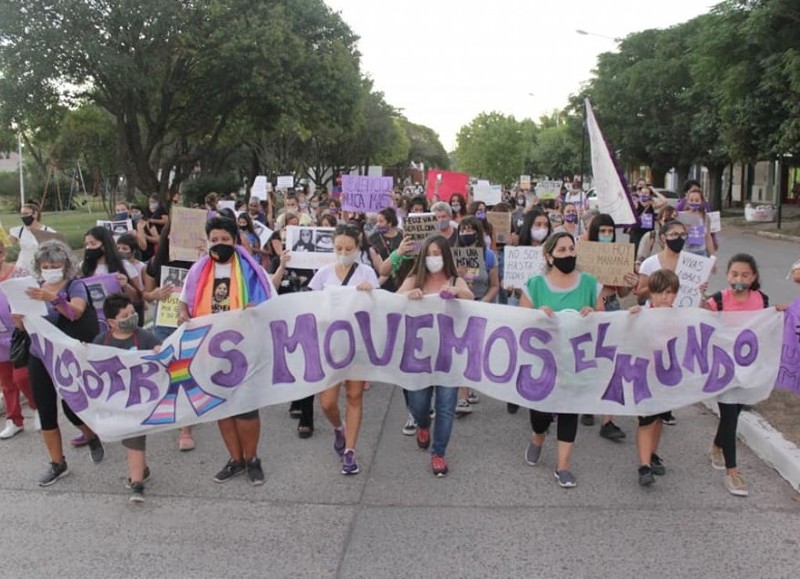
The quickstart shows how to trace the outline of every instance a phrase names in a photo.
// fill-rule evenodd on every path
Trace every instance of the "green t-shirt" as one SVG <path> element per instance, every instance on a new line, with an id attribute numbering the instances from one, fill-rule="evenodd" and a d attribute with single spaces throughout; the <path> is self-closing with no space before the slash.
<path id="1" fill-rule="evenodd" d="M 536 308 L 548 306 L 555 311 L 571 309 L 579 311 L 584 307 L 595 307 L 599 293 L 597 280 L 590 274 L 581 272 L 578 284 L 570 288 L 563 289 L 551 287 L 544 275 L 537 275 L 528 280 L 526 287 L 529 297 Z"/>

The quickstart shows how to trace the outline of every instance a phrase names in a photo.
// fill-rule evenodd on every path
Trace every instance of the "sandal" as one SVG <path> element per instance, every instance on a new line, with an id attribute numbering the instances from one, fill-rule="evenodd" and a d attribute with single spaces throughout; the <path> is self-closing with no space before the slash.
<path id="1" fill-rule="evenodd" d="M 179 450 L 184 452 L 194 450 L 195 448 L 195 443 L 192 434 L 181 434 L 178 440 Z"/>
<path id="2" fill-rule="evenodd" d="M 297 429 L 298 437 L 302 439 L 306 439 L 313 436 L 314 428 L 309 426 L 304 426 L 298 425 Z"/>

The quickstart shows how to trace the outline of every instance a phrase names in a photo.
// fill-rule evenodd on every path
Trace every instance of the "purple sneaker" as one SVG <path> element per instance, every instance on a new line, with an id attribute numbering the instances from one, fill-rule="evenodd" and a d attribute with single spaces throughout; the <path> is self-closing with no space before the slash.
<path id="1" fill-rule="evenodd" d="M 338 429 L 334 429 L 334 441 L 333 448 L 336 454 L 341 457 L 343 456 L 345 448 L 345 439 L 344 428 L 340 428 Z"/>
<path id="2" fill-rule="evenodd" d="M 359 468 L 356 459 L 354 450 L 350 449 L 343 453 L 342 475 L 354 475 L 359 473 Z"/>

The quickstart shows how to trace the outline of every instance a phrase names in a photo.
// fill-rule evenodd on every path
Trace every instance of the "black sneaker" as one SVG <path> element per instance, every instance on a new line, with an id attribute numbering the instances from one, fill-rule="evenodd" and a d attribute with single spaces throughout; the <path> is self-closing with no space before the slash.
<path id="1" fill-rule="evenodd" d="M 519 409 L 519 405 L 512 403 L 508 402 L 506 408 L 508 413 L 511 414 L 516 414 L 516 413 Z"/>
<path id="2" fill-rule="evenodd" d="M 600 436 L 610 440 L 620 440 L 626 438 L 626 434 L 617 426 L 611 421 L 607 423 L 602 425 L 600 432 Z"/>
<path id="3" fill-rule="evenodd" d="M 639 479 L 639 484 L 642 486 L 647 486 L 652 485 L 655 481 L 654 474 L 652 468 L 648 465 L 644 465 L 639 467 L 638 471 Z"/>
<path id="4" fill-rule="evenodd" d="M 244 461 L 237 461 L 230 459 L 223 468 L 223 469 L 216 474 L 213 478 L 214 482 L 221 483 L 227 482 L 228 480 L 245 472 L 246 469 Z"/>
<path id="5" fill-rule="evenodd" d="M 145 488 L 143 483 L 134 483 L 130 486 L 131 492 L 129 499 L 129 503 L 142 503 L 145 501 L 144 492 L 144 488 Z"/>
<path id="6" fill-rule="evenodd" d="M 60 464 L 51 462 L 46 472 L 39 478 L 38 485 L 41 487 L 46 487 L 51 485 L 69 472 L 66 461 L 62 461 Z"/>
<path id="7" fill-rule="evenodd" d="M 150 466 L 146 466 L 144 471 L 143 480 L 140 482 L 143 484 L 149 481 L 151 474 L 149 467 Z M 129 477 L 126 482 L 125 487 L 128 489 L 132 489 L 132 484 L 134 484 Z"/>
<path id="8" fill-rule="evenodd" d="M 651 468 L 654 475 L 661 476 L 665 475 L 666 469 L 662 459 L 655 453 L 652 453 L 651 458 Z"/>
<path id="9" fill-rule="evenodd" d="M 99 438 L 96 436 L 89 440 L 88 444 L 90 452 L 90 456 L 93 463 L 97 464 L 103 461 L 104 455 L 104 449 L 102 444 Z"/>
<path id="10" fill-rule="evenodd" d="M 666 413 L 662 416 L 662 422 L 664 425 L 668 425 L 672 426 L 676 424 L 676 419 L 672 413 L 671 411 Z"/>
<path id="11" fill-rule="evenodd" d="M 257 486 L 264 484 L 265 478 L 262 468 L 260 458 L 254 458 L 247 462 L 246 465 L 247 475 L 249 480 L 252 485 Z"/>
<path id="12" fill-rule="evenodd" d="M 585 414 L 581 415 L 580 420 L 581 424 L 585 426 L 593 426 L 595 423 L 594 415 L 590 414 Z"/>

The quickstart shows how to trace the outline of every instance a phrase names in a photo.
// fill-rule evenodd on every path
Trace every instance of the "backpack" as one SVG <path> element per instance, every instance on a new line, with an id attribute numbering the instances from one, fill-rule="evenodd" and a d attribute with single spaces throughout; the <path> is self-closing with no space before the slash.
<path id="1" fill-rule="evenodd" d="M 723 311 L 723 305 L 722 292 L 718 291 L 711 296 L 711 299 L 713 299 L 717 307 L 717 311 Z M 765 309 L 769 307 L 769 297 L 760 290 L 755 290 L 762 296 L 763 306 Z"/>
<path id="2" fill-rule="evenodd" d="M 91 343 L 99 333 L 99 326 L 97 313 L 87 290 L 87 301 L 86 308 L 80 318 L 75 320 L 71 320 L 59 313 L 59 315 L 56 325 L 60 330 L 70 337 L 86 343 Z M 66 285 L 65 293 L 69 296 L 69 288 L 74 281 L 83 284 L 82 280 L 72 279 Z"/>

